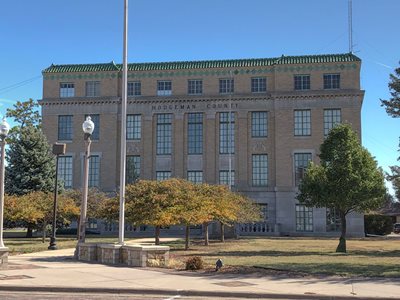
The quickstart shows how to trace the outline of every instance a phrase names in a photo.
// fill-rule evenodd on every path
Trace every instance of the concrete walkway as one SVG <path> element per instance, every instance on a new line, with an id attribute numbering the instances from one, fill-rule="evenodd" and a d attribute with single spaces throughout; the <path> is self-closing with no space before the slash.
<path id="1" fill-rule="evenodd" d="M 74 248 L 64 250 L 46 251 L 9 257 L 9 269 L 0 270 L 0 290 L 71 292 L 116 293 L 134 293 L 157 294 L 178 296 L 225 297 L 252 298 L 320 299 L 400 299 L 400 279 L 348 279 L 337 277 L 305 277 L 291 278 L 280 276 L 267 276 L 259 274 L 244 274 L 202 273 L 145 268 L 134 268 L 79 262 L 73 259 Z"/>

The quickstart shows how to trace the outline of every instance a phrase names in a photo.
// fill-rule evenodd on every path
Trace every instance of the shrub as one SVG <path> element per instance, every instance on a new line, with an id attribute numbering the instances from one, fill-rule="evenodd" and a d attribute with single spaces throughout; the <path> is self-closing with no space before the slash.
<path id="1" fill-rule="evenodd" d="M 366 215 L 364 216 L 365 224 L 365 231 L 367 234 L 371 234 L 382 235 L 389 234 L 392 232 L 393 226 L 392 220 L 390 216 L 378 215 Z"/>
<path id="2" fill-rule="evenodd" d="M 201 257 L 196 256 L 189 258 L 186 262 L 186 270 L 199 270 L 204 268 L 203 261 Z"/>

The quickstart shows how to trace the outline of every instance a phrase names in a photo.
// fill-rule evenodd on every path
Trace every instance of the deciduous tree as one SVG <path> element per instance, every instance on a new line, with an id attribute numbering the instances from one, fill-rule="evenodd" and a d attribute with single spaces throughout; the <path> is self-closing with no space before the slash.
<path id="1" fill-rule="evenodd" d="M 362 213 L 378 208 L 382 205 L 385 192 L 384 177 L 382 172 L 377 166 L 376 162 L 371 155 L 360 143 L 358 138 L 349 125 L 342 124 L 333 128 L 320 148 L 320 153 L 321 165 L 311 164 L 307 170 L 303 179 L 299 187 L 299 193 L 296 198 L 302 203 L 310 207 L 321 207 L 334 208 L 339 213 L 341 221 L 341 234 L 339 244 L 336 250 L 338 252 L 346 252 L 346 216 L 350 213 L 354 211 Z"/>

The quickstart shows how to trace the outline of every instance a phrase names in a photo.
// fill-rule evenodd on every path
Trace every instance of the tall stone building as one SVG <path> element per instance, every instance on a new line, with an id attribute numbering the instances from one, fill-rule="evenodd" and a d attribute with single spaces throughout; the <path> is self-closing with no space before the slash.
<path id="1" fill-rule="evenodd" d="M 335 211 L 323 208 L 307 208 L 296 201 L 295 196 L 304 171 L 310 161 L 318 162 L 319 146 L 335 123 L 347 122 L 361 135 L 361 109 L 364 93 L 360 88 L 360 59 L 351 53 L 339 54 L 299 56 L 283 56 L 275 58 L 147 63 L 131 63 L 128 68 L 127 161 L 127 182 L 136 178 L 160 180 L 171 177 L 182 177 L 192 181 L 216 184 L 229 184 L 231 177 L 232 189 L 245 194 L 261 205 L 265 220 L 258 224 L 242 224 L 241 234 L 324 235 L 336 235 L 339 227 Z M 43 98 L 40 102 L 43 116 L 43 129 L 51 143 L 58 141 L 67 143 L 67 154 L 59 159 L 59 174 L 67 188 L 81 188 L 84 144 L 81 126 L 86 116 L 90 115 L 95 124 L 93 137 L 89 184 L 105 191 L 117 191 L 119 183 L 119 170 L 122 66 L 111 62 L 102 64 L 52 65 L 43 71 Z M 354 214 L 348 217 L 348 231 L 351 236 L 364 235 L 363 215 Z"/>

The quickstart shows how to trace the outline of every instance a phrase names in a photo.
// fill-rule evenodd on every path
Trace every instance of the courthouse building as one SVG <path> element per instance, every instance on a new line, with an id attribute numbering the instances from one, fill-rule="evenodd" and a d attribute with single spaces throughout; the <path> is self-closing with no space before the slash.
<path id="1" fill-rule="evenodd" d="M 248 196 L 263 207 L 264 221 L 257 224 L 241 224 L 241 234 L 310 235 L 338 235 L 339 225 L 335 211 L 324 208 L 308 208 L 298 203 L 295 197 L 305 169 L 310 161 L 318 163 L 319 146 L 335 123 L 350 123 L 361 137 L 361 109 L 364 93 L 360 88 L 360 74 L 361 60 L 351 53 L 341 54 L 297 56 L 284 56 L 273 58 L 147 63 L 131 63 L 128 67 L 127 148 L 127 182 L 133 182 L 136 178 L 161 180 L 171 177 L 185 178 L 192 181 L 216 184 L 232 184 L 232 189 Z M 59 159 L 59 174 L 66 188 L 80 188 L 82 180 L 84 144 L 82 126 L 86 116 L 90 115 L 96 126 L 92 138 L 92 155 L 90 160 L 89 185 L 107 192 L 118 191 L 119 179 L 122 65 L 111 62 L 98 64 L 52 65 L 43 71 L 43 98 L 40 102 L 43 119 L 43 129 L 50 143 L 62 142 L 67 144 L 67 153 Z M 364 234 L 363 215 L 351 214 L 348 218 L 348 234 L 359 237 Z"/>

